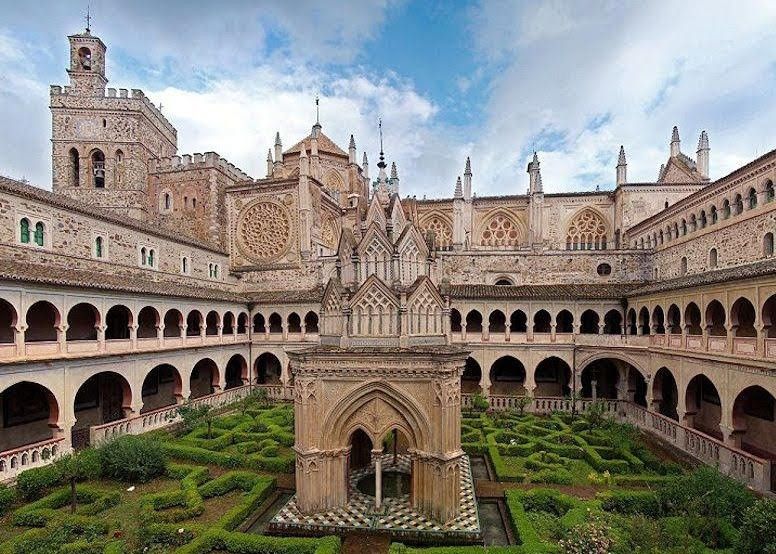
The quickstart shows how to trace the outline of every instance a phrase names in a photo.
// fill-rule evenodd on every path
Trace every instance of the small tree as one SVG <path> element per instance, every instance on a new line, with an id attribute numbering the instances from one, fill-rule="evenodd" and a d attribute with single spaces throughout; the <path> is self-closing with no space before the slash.
<path id="1" fill-rule="evenodd" d="M 526 407 L 530 406 L 534 399 L 531 395 L 526 395 L 518 398 L 517 403 L 518 411 L 521 418 L 524 414 L 524 412 Z"/>
<path id="2" fill-rule="evenodd" d="M 63 456 L 57 460 L 56 465 L 61 475 L 63 480 L 70 483 L 70 512 L 75 513 L 77 504 L 76 481 L 90 476 L 94 476 L 100 474 L 100 469 L 98 459 L 92 450 L 84 450 L 82 451 L 74 451 L 71 453 Z"/>
<path id="3" fill-rule="evenodd" d="M 489 406 L 489 403 L 486 397 L 480 393 L 477 393 L 471 396 L 471 407 L 473 411 L 481 412 L 487 410 Z"/>
<path id="4" fill-rule="evenodd" d="M 215 418 L 213 411 L 211 406 L 206 404 L 194 405 L 190 402 L 187 402 L 178 408 L 177 412 L 183 421 L 184 428 L 189 431 L 204 423 L 207 425 L 207 438 L 211 439 L 212 424 Z"/>
<path id="5" fill-rule="evenodd" d="M 577 407 L 578 403 L 581 399 L 581 394 L 576 390 L 571 393 L 569 397 L 571 404 L 571 416 L 573 421 L 577 417 L 578 413 Z"/>

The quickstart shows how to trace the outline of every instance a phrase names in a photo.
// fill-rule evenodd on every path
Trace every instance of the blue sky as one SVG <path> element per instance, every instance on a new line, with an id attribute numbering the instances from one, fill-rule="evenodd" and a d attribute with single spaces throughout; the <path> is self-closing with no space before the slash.
<path id="1" fill-rule="evenodd" d="M 143 89 L 177 127 L 180 153 L 215 150 L 255 177 L 264 176 L 266 152 L 278 130 L 287 147 L 308 133 L 315 114 L 313 99 L 319 93 L 324 132 L 344 147 L 353 132 L 360 152 L 366 149 L 374 166 L 378 149 L 376 121 L 383 117 L 387 156 L 398 164 L 403 194 L 449 196 L 467 155 L 472 157 L 475 190 L 479 195 L 523 193 L 527 186 L 526 165 L 534 149 L 539 151 L 545 190 L 555 192 L 613 188 L 618 145 L 625 145 L 630 182 L 653 181 L 666 158 L 672 125 L 679 125 L 684 153 L 694 157 L 699 131 L 707 129 L 711 138 L 711 177 L 718 177 L 776 146 L 776 54 L 773 31 L 776 26 L 776 2 L 616 2 L 612 1 L 562 2 L 343 0 L 337 3 L 235 0 L 221 3 L 90 0 L 94 33 L 107 42 L 110 86 Z M 25 4 L 0 0 L 0 128 L 0 173 L 50 187 L 50 125 L 48 84 L 66 84 L 67 34 L 81 31 L 86 2 L 43 1 Z"/>

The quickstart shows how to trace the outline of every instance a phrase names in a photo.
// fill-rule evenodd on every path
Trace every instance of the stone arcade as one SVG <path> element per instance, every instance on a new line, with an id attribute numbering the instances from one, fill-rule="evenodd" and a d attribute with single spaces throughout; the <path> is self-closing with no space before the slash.
<path id="1" fill-rule="evenodd" d="M 253 178 L 214 152 L 179 154 L 175 127 L 141 90 L 107 88 L 107 46 L 89 31 L 69 36 L 68 85 L 51 85 L 53 192 L 0 176 L 0 482 L 68 451 L 113 436 L 162 428 L 176 419 L 176 406 L 187 399 L 216 406 L 239 399 L 253 386 L 263 387 L 273 399 L 296 403 L 297 495 L 274 521 L 279 527 L 337 525 L 361 528 L 439 530 L 476 538 L 478 526 L 468 462 L 460 447 L 459 414 L 481 393 L 496 411 L 526 404 L 532 413 L 570 409 L 569 395 L 604 398 L 615 417 L 638 426 L 671 446 L 763 492 L 776 488 L 776 260 L 774 256 L 776 151 L 768 152 L 727 174 L 714 176 L 709 134 L 701 130 L 694 157 L 686 154 L 677 128 L 667 133 L 666 160 L 653 182 L 629 183 L 625 148 L 613 145 L 611 190 L 545 194 L 538 154 L 527 165 L 525 187 L 513 188 L 518 172 L 497 197 L 476 196 L 474 175 L 480 152 L 461 162 L 462 174 L 444 199 L 401 198 L 400 170 L 379 152 L 376 178 L 370 177 L 368 155 L 357 151 L 355 137 L 341 137 L 342 149 L 315 121 L 309 135 L 285 149 L 279 132 L 256 151 L 266 163 L 266 177 Z M 393 497 L 381 497 L 377 480 L 411 473 L 411 484 Z"/>

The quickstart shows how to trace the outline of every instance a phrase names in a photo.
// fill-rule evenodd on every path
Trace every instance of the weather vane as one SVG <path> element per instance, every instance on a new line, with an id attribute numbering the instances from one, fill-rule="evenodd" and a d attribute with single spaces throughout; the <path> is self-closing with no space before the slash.
<path id="1" fill-rule="evenodd" d="M 87 5 L 87 10 L 85 18 L 86 24 L 86 34 L 90 33 L 90 24 L 91 20 L 90 11 L 90 7 L 91 6 Z"/>
<path id="2" fill-rule="evenodd" d="M 316 93 L 315 101 L 316 107 L 316 123 L 319 124 L 319 97 Z"/>

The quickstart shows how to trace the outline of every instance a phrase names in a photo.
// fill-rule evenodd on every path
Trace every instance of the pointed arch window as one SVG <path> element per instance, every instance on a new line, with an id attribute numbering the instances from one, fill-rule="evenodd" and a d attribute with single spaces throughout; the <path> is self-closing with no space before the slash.
<path id="1" fill-rule="evenodd" d="M 26 244 L 30 244 L 30 221 L 26 218 L 22 218 L 20 222 L 20 239 L 21 243 Z"/>
<path id="2" fill-rule="evenodd" d="M 105 156 L 101 150 L 96 150 L 91 154 L 91 159 L 93 179 L 94 188 L 105 188 Z"/>
<path id="3" fill-rule="evenodd" d="M 41 222 L 37 222 L 35 227 L 34 240 L 36 245 L 41 247 L 44 246 L 44 224 Z"/>
<path id="4" fill-rule="evenodd" d="M 151 248 L 148 252 L 148 264 L 151 268 L 155 266 L 155 251 Z"/>
<path id="5" fill-rule="evenodd" d="M 146 266 L 148 262 L 147 259 L 147 251 L 145 247 L 144 247 L 140 249 L 141 260 L 141 264 L 142 266 Z"/>

